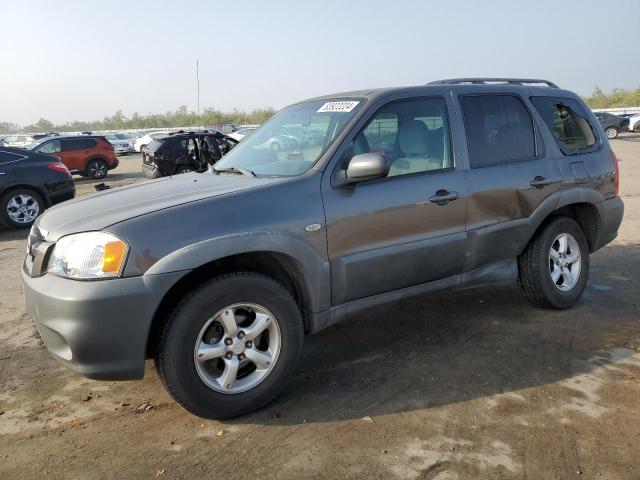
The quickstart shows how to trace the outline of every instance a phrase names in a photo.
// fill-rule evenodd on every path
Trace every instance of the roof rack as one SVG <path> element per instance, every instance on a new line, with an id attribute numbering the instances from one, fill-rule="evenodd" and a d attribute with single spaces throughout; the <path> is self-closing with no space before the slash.
<path id="1" fill-rule="evenodd" d="M 447 79 L 430 82 L 426 85 L 460 84 L 498 84 L 521 85 L 544 84 L 552 88 L 560 88 L 551 81 L 540 79 L 510 78 L 457 78 L 455 79 Z"/>

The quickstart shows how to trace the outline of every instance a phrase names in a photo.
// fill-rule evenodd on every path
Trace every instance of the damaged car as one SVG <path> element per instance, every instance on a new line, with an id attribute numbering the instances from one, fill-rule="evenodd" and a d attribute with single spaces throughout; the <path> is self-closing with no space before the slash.
<path id="1" fill-rule="evenodd" d="M 219 132 L 181 132 L 160 136 L 152 140 L 150 144 L 142 149 L 143 157 L 142 171 L 146 177 L 153 178 L 193 172 L 204 172 L 209 165 L 213 165 L 234 147 L 238 141 Z"/>

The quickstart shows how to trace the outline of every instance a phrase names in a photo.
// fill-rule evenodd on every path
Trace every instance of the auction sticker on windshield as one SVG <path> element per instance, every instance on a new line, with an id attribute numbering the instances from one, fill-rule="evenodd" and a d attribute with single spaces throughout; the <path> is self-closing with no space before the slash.
<path id="1" fill-rule="evenodd" d="M 351 112 L 359 103 L 359 101 L 335 101 L 333 102 L 328 102 L 321 106 L 317 111 L 317 113 L 326 112 Z"/>

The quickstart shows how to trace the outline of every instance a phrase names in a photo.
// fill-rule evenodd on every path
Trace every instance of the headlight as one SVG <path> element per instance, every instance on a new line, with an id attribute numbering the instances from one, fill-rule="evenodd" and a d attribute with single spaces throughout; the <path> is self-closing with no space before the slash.
<path id="1" fill-rule="evenodd" d="M 48 266 L 48 272 L 59 276 L 76 279 L 105 279 L 119 276 L 124 266 L 128 251 L 128 247 L 126 243 L 112 234 L 101 232 L 85 232 L 66 236 L 57 241 L 50 258 Z"/>

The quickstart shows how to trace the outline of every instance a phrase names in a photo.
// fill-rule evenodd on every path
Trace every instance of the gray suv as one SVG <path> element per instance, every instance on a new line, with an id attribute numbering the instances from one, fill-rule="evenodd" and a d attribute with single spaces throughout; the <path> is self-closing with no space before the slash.
<path id="1" fill-rule="evenodd" d="M 272 401 L 297 365 L 305 333 L 315 333 L 363 309 L 440 289 L 518 281 L 526 297 L 539 307 L 565 309 L 577 303 L 588 281 L 589 255 L 615 238 L 623 216 L 617 162 L 600 124 L 578 96 L 547 81 L 520 79 L 458 79 L 411 87 L 356 91 L 310 99 L 283 109 L 206 172 L 164 178 L 77 199 L 46 211 L 31 230 L 22 273 L 27 308 L 51 354 L 63 364 L 88 378 L 114 380 L 142 378 L 146 358 L 153 357 L 164 386 L 185 409 L 204 418 L 224 418 L 246 413 Z M 314 142 L 302 139 L 275 150 L 269 142 L 284 126 L 313 135 Z"/>

